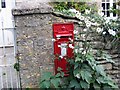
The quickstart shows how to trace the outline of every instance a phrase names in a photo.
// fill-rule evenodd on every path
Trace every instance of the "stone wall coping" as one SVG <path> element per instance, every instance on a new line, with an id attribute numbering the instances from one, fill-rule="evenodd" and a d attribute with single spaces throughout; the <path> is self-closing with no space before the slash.
<path id="1" fill-rule="evenodd" d="M 53 12 L 53 10 L 52 6 L 51 6 L 47 3 L 25 3 L 21 2 L 23 3 L 18 3 L 18 5 L 16 5 L 16 7 L 12 9 L 12 13 L 14 16 L 19 15 L 26 15 L 31 14 L 44 13 L 49 13 Z"/>

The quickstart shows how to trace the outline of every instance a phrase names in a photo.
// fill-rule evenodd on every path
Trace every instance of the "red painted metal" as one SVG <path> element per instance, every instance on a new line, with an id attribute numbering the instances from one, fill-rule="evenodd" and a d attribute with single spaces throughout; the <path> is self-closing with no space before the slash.
<path id="1" fill-rule="evenodd" d="M 57 71 L 58 67 L 60 67 L 64 73 L 65 77 L 66 76 L 70 75 L 67 73 L 69 72 L 68 70 L 67 63 L 68 65 L 67 60 L 66 58 L 72 58 L 73 56 L 73 49 L 69 47 L 69 44 L 73 44 L 71 45 L 74 46 L 73 43 L 70 42 L 70 37 L 73 41 L 74 37 L 74 33 L 73 35 L 74 27 L 73 23 L 54 23 L 53 26 L 53 38 L 55 39 L 54 46 L 54 52 L 55 58 L 54 62 L 55 70 L 55 74 L 59 72 Z M 59 58 L 59 57 L 61 54 L 61 48 L 57 46 L 62 44 L 65 43 L 67 48 L 66 49 L 66 55 L 62 57 L 64 58 Z"/>

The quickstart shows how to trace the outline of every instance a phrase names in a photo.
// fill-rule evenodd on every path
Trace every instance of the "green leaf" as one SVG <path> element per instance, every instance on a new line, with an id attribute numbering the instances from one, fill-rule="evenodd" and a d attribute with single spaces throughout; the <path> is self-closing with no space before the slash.
<path id="1" fill-rule="evenodd" d="M 90 88 L 90 86 L 87 82 L 83 81 L 80 81 L 80 86 L 83 88 Z"/>
<path id="2" fill-rule="evenodd" d="M 84 71 L 86 70 L 82 71 L 84 70 L 80 71 L 81 76 L 83 80 L 84 80 L 88 83 L 90 84 L 90 82 L 92 78 L 92 76 L 90 72 L 88 71 Z"/>
<path id="3" fill-rule="evenodd" d="M 64 77 L 64 72 L 61 72 L 61 77 Z"/>
<path id="4" fill-rule="evenodd" d="M 41 88 L 45 88 L 43 83 L 40 83 L 39 86 Z"/>
<path id="5" fill-rule="evenodd" d="M 80 88 L 80 85 L 79 84 L 76 80 L 72 79 L 74 80 L 70 81 L 70 83 L 69 87 L 71 88 L 75 87 L 76 88 Z"/>
<path id="6" fill-rule="evenodd" d="M 104 77 L 104 80 L 109 81 L 111 82 L 112 80 L 109 75 L 108 75 Z"/>
<path id="7" fill-rule="evenodd" d="M 93 70 L 95 70 L 96 63 L 97 62 L 88 60 L 88 64 L 90 65 Z"/>
<path id="8" fill-rule="evenodd" d="M 103 55 L 103 59 L 104 59 L 108 62 L 112 63 L 116 63 L 111 59 L 113 58 L 109 55 L 105 53 Z"/>
<path id="9" fill-rule="evenodd" d="M 94 56 L 90 53 L 86 55 L 87 60 L 95 61 Z"/>
<path id="10" fill-rule="evenodd" d="M 114 82 L 109 76 L 106 76 L 105 79 L 107 81 L 108 85 L 112 86 L 112 88 L 118 88 L 118 87 Z"/>
<path id="11" fill-rule="evenodd" d="M 107 85 L 104 85 L 103 88 L 103 90 L 114 90 L 114 89 Z"/>
<path id="12" fill-rule="evenodd" d="M 81 71 L 79 70 L 81 69 L 77 68 L 73 71 L 75 77 L 76 75 L 77 74 Z"/>
<path id="13" fill-rule="evenodd" d="M 75 62 L 74 69 L 78 68 L 79 64 L 80 63 L 76 63 Z"/>
<path id="14" fill-rule="evenodd" d="M 61 76 L 60 72 L 59 74 L 58 72 L 55 76 L 56 78 Z"/>
<path id="15" fill-rule="evenodd" d="M 62 68 L 58 67 L 57 70 L 58 71 L 62 71 Z"/>
<path id="16" fill-rule="evenodd" d="M 101 76 L 96 79 L 96 80 L 99 84 L 103 83 L 103 84 L 107 82 L 103 79 L 105 78 Z"/>
<path id="17" fill-rule="evenodd" d="M 15 63 L 14 66 L 14 68 L 17 70 L 15 71 L 19 71 L 20 67 L 19 63 Z"/>
<path id="18" fill-rule="evenodd" d="M 89 64 L 83 63 L 81 69 L 84 69 L 86 71 L 87 69 L 88 72 L 92 72 L 93 71 L 91 67 L 92 66 L 87 65 Z"/>
<path id="19" fill-rule="evenodd" d="M 96 90 L 100 90 L 100 85 L 98 83 L 94 83 L 93 86 L 95 89 Z"/>
<path id="20" fill-rule="evenodd" d="M 107 75 L 106 74 L 103 67 L 104 66 L 98 65 L 96 66 L 95 67 L 95 68 L 97 72 L 98 73 L 103 76 Z"/>
<path id="21" fill-rule="evenodd" d="M 113 87 L 111 88 L 118 88 L 118 86 L 114 84 L 114 83 L 109 81 L 108 84 L 109 85 Z"/>
<path id="22" fill-rule="evenodd" d="M 51 72 L 44 72 L 41 78 L 41 81 L 47 80 L 51 80 L 49 79 L 53 76 Z"/>
<path id="23" fill-rule="evenodd" d="M 83 62 L 83 58 L 82 60 L 81 58 L 77 56 L 75 59 L 75 62 L 79 62 L 79 61 Z"/>
<path id="24" fill-rule="evenodd" d="M 58 87 L 60 84 L 60 78 L 54 78 L 52 79 L 51 80 L 52 85 L 53 84 L 55 88 L 59 88 Z"/>
<path id="25" fill-rule="evenodd" d="M 48 81 L 44 81 L 43 83 L 43 87 L 46 88 L 50 88 L 50 82 Z"/>

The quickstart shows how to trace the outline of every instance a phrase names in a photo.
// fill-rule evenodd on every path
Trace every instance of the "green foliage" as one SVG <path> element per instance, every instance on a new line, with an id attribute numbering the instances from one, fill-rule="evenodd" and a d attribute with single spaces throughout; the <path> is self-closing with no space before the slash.
<path id="1" fill-rule="evenodd" d="M 40 79 L 40 85 L 39 83 L 40 88 L 60 88 L 61 86 L 60 87 L 62 80 L 60 79 L 64 77 L 64 74 L 61 70 L 63 69 L 59 68 L 58 69 L 59 73 L 58 73 L 55 75 L 54 75 L 50 72 L 44 72 L 41 78 Z"/>
<path id="2" fill-rule="evenodd" d="M 90 85 L 86 82 L 81 80 L 80 83 L 81 88 L 90 88 Z"/>
<path id="3" fill-rule="evenodd" d="M 90 72 L 85 70 L 81 70 L 80 73 L 80 74 L 82 78 L 82 80 L 84 80 L 89 84 L 90 84 L 92 77 L 91 73 Z"/>
<path id="4" fill-rule="evenodd" d="M 102 55 L 103 59 L 107 59 L 105 60 L 111 63 L 115 63 L 112 59 L 112 57 L 108 54 L 104 53 L 103 55 L 102 53 L 103 57 Z"/>
<path id="5" fill-rule="evenodd" d="M 70 2 L 65 1 L 67 2 L 56 2 L 52 3 L 53 7 L 54 7 L 55 11 L 61 11 L 61 12 L 65 10 L 67 10 L 71 8 L 71 9 L 74 8 L 77 10 L 78 10 L 83 13 L 85 12 L 85 9 L 90 9 L 90 5 L 89 7 L 84 1 L 82 2 L 78 1 L 80 2 L 74 2 L 74 0 Z M 97 10 L 96 5 L 91 6 L 95 8 L 92 8 L 92 9 L 95 13 Z"/>
<path id="6" fill-rule="evenodd" d="M 78 81 L 74 79 L 70 81 L 69 88 L 80 88 L 80 86 L 78 82 L 76 82 Z"/>
<path id="7" fill-rule="evenodd" d="M 63 69 L 59 68 L 58 67 L 58 71 L 59 71 L 61 72 L 55 75 L 52 75 L 51 72 L 47 72 L 43 74 L 45 76 L 42 76 L 40 84 L 40 88 L 69 88 L 76 89 L 74 88 L 84 89 L 88 88 L 94 90 L 99 89 L 103 90 L 101 89 L 110 88 L 112 90 L 114 90 L 114 88 L 118 88 L 118 87 L 109 76 L 105 73 L 104 68 L 100 65 L 98 65 L 96 60 L 95 59 L 93 54 L 82 55 L 77 53 L 75 54 L 77 61 L 73 60 L 69 60 L 70 65 L 71 69 L 70 68 L 71 74 L 70 72 L 68 77 L 64 77 L 64 74 L 62 75 L 63 72 L 61 70 Z M 80 61 L 83 60 L 82 62 Z M 73 67 L 74 65 L 74 69 Z M 63 82 L 65 83 L 62 83 Z"/>
<path id="8" fill-rule="evenodd" d="M 53 76 L 51 72 L 47 72 L 43 73 L 43 75 L 40 81 L 40 88 L 48 88 L 53 87 L 54 88 L 58 88 L 60 81 L 60 77 L 59 79 L 58 74 L 55 76 Z"/>
<path id="9" fill-rule="evenodd" d="M 82 55 L 82 57 L 79 56 L 82 54 L 78 55 L 80 54 L 76 54 L 77 56 L 76 55 L 77 59 L 77 62 L 74 63 L 74 71 L 73 69 L 74 77 L 75 77 L 79 80 L 81 88 L 90 88 L 92 87 L 97 88 L 99 88 L 97 87 L 102 88 L 107 85 L 109 87 L 113 88 L 117 88 L 117 84 L 116 86 L 115 84 L 107 74 L 106 76 L 106 74 L 103 67 L 101 65 L 97 65 L 97 61 L 95 61 L 95 59 L 93 55 L 94 54 L 88 53 L 90 54 Z M 77 74 L 79 74 L 79 77 L 77 77 Z M 80 61 L 83 60 L 82 62 Z"/>
<path id="10" fill-rule="evenodd" d="M 116 8 L 112 7 L 110 11 L 114 13 L 118 14 L 119 17 L 120 15 L 120 9 L 118 8 Z M 116 2 L 116 5 L 120 6 L 120 0 L 116 0 L 119 2 Z"/>
<path id="11" fill-rule="evenodd" d="M 19 71 L 20 67 L 19 63 L 15 63 L 14 65 L 14 69 L 16 69 L 16 71 Z"/>

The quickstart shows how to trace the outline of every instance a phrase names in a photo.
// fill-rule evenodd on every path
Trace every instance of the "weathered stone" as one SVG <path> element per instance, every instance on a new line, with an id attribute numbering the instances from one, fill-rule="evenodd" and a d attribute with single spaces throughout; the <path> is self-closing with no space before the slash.
<path id="1" fill-rule="evenodd" d="M 107 70 L 111 70 L 112 68 L 112 64 L 110 63 L 105 63 L 107 64 L 102 64 L 103 67 Z"/>
<path id="2" fill-rule="evenodd" d="M 52 7 L 46 3 L 35 2 L 33 1 L 31 2 L 21 2 L 21 3 L 17 5 L 18 6 L 14 8 L 13 13 L 15 15 L 20 15 L 31 14 L 35 13 L 33 14 L 42 13 L 49 13 L 53 11 Z M 31 6 L 31 4 L 32 4 L 32 5 Z"/>
<path id="3" fill-rule="evenodd" d="M 117 70 L 106 70 L 107 73 L 111 75 L 118 74 L 120 72 Z"/>
<path id="4" fill-rule="evenodd" d="M 89 44 L 93 45 L 91 46 L 95 48 L 93 49 L 103 49 L 104 45 L 104 43 L 99 41 L 94 41 Z"/>
<path id="5" fill-rule="evenodd" d="M 106 64 L 109 63 L 105 60 L 98 60 L 98 64 Z"/>

